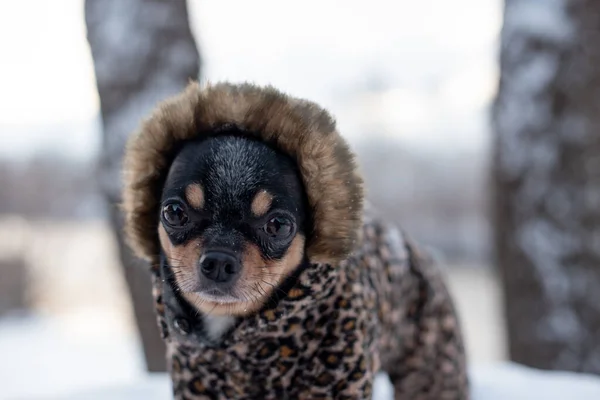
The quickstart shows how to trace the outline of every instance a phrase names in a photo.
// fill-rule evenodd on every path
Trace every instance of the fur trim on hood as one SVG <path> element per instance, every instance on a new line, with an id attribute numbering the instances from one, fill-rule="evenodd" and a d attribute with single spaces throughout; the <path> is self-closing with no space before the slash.
<path id="1" fill-rule="evenodd" d="M 271 87 L 260 87 L 249 84 L 236 85 L 224 83 L 202 87 L 194 81 L 181 93 L 163 102 L 141 126 L 128 142 L 124 162 L 124 180 L 123 205 L 126 217 L 125 229 L 130 245 L 136 254 L 154 264 L 158 264 L 159 244 L 157 229 L 159 222 L 159 207 L 162 188 L 171 163 L 183 141 L 216 134 L 224 128 L 235 127 L 272 145 L 293 158 L 297 163 L 302 177 L 310 207 L 313 230 L 308 233 L 307 254 L 310 261 L 317 263 L 336 263 L 347 257 L 355 247 L 362 222 L 363 204 L 363 181 L 357 170 L 354 154 L 336 129 L 334 120 L 328 112 L 311 102 L 288 96 Z"/>

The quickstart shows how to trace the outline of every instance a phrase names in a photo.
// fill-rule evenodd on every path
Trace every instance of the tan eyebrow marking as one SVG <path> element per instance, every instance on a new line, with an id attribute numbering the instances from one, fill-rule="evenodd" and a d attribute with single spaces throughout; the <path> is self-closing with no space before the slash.
<path id="1" fill-rule="evenodd" d="M 260 190 L 256 195 L 253 200 L 251 205 L 251 209 L 254 215 L 258 217 L 262 216 L 268 211 L 271 206 L 273 200 L 273 196 L 265 190 Z"/>
<path id="2" fill-rule="evenodd" d="M 186 198 L 189 204 L 193 207 L 197 209 L 203 208 L 204 204 L 204 195 L 202 187 L 197 183 L 192 183 L 186 187 L 185 194 L 186 194 Z"/>

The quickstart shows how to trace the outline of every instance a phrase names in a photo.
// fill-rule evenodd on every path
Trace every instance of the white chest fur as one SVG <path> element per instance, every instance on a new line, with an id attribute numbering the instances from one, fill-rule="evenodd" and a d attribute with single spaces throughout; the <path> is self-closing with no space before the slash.
<path id="1" fill-rule="evenodd" d="M 233 325 L 234 321 L 234 317 L 230 316 L 225 316 L 205 315 L 203 318 L 204 330 L 208 338 L 213 341 L 218 341 L 225 332 Z"/>

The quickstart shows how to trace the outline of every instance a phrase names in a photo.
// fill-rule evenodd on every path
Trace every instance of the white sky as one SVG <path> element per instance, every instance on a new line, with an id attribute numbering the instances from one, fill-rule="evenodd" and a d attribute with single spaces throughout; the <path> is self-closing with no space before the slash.
<path id="1" fill-rule="evenodd" d="M 273 0 L 189 0 L 192 20 L 204 59 L 204 77 L 213 80 L 227 79 L 271 83 L 297 95 L 311 98 L 330 108 L 336 114 L 342 132 L 354 137 L 374 126 L 408 141 L 427 146 L 459 142 L 479 149 L 486 141 L 486 117 L 483 111 L 494 93 L 496 82 L 496 40 L 501 20 L 500 0 L 340 1 L 304 0 L 300 6 Z M 90 55 L 85 36 L 82 0 L 21 0 L 0 2 L 0 156 L 17 156 L 50 149 L 60 149 L 66 154 L 86 157 L 94 153 L 99 141 L 95 123 L 98 107 Z M 357 98 L 344 95 L 378 78 L 392 87 L 382 96 Z"/>
<path id="2" fill-rule="evenodd" d="M 93 73 L 86 41 L 83 16 L 83 2 L 78 0 L 20 0 L 0 2 L 0 153 L 15 156 L 48 148 L 66 146 L 73 152 L 80 151 L 89 154 L 98 143 L 90 124 L 98 110 L 98 102 L 94 86 Z"/>

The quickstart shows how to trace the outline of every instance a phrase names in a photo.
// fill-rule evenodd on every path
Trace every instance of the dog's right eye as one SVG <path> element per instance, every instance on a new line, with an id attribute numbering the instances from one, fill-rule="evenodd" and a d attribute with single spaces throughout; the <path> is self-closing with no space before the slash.
<path id="1" fill-rule="evenodd" d="M 162 215 L 163 219 L 169 226 L 176 227 L 181 227 L 188 223 L 189 218 L 182 205 L 175 203 L 171 203 L 164 206 L 162 210 Z"/>
<path id="2" fill-rule="evenodd" d="M 264 225 L 263 230 L 270 238 L 277 239 L 285 239 L 289 237 L 293 231 L 293 223 L 289 219 L 282 217 L 273 217 Z"/>

